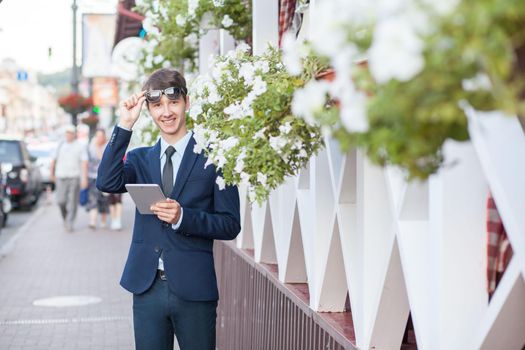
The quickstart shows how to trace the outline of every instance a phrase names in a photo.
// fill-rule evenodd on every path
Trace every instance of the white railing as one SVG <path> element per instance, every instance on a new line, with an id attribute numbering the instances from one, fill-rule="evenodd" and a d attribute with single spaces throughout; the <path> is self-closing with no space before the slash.
<path id="1" fill-rule="evenodd" d="M 523 257 L 524 253 L 525 195 L 525 136 L 516 118 L 497 116 L 489 118 L 474 116 L 470 120 L 474 143 L 448 143 L 445 147 L 446 161 L 452 164 L 424 183 L 406 183 L 398 170 L 373 166 L 358 150 L 342 155 L 333 140 L 327 140 L 327 148 L 311 160 L 309 166 L 274 192 L 263 206 L 251 206 L 244 200 L 241 205 L 243 229 L 237 242 L 239 248 L 253 249 L 256 262 L 277 263 L 280 281 L 284 283 L 307 282 L 309 287 L 311 308 L 316 311 L 342 311 L 349 291 L 358 348 L 399 349 L 409 311 L 411 311 L 419 349 L 520 349 L 525 342 L 525 290 Z M 514 249 L 515 255 L 489 307 L 486 285 L 486 203 L 489 183 L 500 210 Z M 501 157 L 497 151 L 505 148 L 504 141 L 510 149 L 507 157 Z M 510 172 L 515 182 L 501 183 L 502 177 Z"/>

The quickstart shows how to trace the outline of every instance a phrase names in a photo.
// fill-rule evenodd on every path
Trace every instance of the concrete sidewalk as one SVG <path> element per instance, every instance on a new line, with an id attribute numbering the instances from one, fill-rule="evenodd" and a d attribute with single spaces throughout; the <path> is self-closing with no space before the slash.
<path id="1" fill-rule="evenodd" d="M 134 206 L 126 193 L 124 197 L 123 231 L 111 231 L 107 229 L 89 230 L 88 225 L 88 216 L 83 208 L 79 208 L 74 233 L 67 233 L 64 229 L 57 205 L 42 206 L 18 232 L 14 243 L 6 256 L 0 259 L 0 350 L 69 349 L 134 349 L 132 325 L 131 295 L 119 286 L 119 280 L 128 251 L 133 220 Z M 87 305 L 54 307 L 33 305 L 36 300 L 60 296 L 87 296 L 100 302 Z"/>

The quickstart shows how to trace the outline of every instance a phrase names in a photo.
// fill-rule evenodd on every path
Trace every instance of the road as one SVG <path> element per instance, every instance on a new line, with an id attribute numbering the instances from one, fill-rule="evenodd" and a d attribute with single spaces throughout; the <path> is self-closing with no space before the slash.
<path id="1" fill-rule="evenodd" d="M 44 194 L 40 197 L 39 201 L 32 210 L 14 210 L 9 213 L 7 222 L 6 227 L 2 228 L 0 232 L 0 256 L 3 255 L 6 246 L 9 242 L 13 242 L 13 238 L 20 228 L 43 206 L 50 205 L 52 204 L 47 202 Z"/>

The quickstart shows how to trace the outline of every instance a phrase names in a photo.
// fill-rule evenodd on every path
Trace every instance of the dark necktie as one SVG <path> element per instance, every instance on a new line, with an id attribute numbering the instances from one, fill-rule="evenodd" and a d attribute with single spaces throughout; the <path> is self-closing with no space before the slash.
<path id="1" fill-rule="evenodd" d="M 173 171 L 172 156 L 175 152 L 175 148 L 173 146 L 169 146 L 165 151 L 166 157 L 166 161 L 164 165 L 162 177 L 162 185 L 164 193 L 168 198 L 172 191 L 174 179 L 173 178 Z"/>

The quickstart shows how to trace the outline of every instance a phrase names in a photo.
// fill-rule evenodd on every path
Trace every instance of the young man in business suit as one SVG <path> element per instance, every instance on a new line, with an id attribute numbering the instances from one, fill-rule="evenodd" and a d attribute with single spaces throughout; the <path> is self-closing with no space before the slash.
<path id="1" fill-rule="evenodd" d="M 162 69 L 153 73 L 147 80 L 141 92 L 133 95 L 121 103 L 119 124 L 115 127 L 100 164 L 97 179 L 97 186 L 101 191 L 113 193 L 125 192 L 125 184 L 136 183 L 158 183 L 168 199 L 152 206 L 153 215 L 143 215 L 136 211 L 131 246 L 120 284 L 133 294 L 133 310 L 135 341 L 137 350 L 173 350 L 174 333 L 182 350 L 198 350 L 215 349 L 215 330 L 218 293 L 212 249 L 214 239 L 227 240 L 235 239 L 240 230 L 239 196 L 237 188 L 231 185 L 220 191 L 215 181 L 218 175 L 213 165 L 205 168 L 206 156 L 192 152 L 196 141 L 186 126 L 185 114 L 189 107 L 186 84 L 181 74 L 174 70 Z M 160 133 L 160 140 L 152 147 L 143 147 L 131 150 L 123 160 L 131 135 L 131 129 L 139 117 L 144 102 Z"/>

